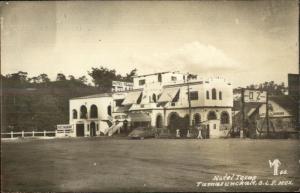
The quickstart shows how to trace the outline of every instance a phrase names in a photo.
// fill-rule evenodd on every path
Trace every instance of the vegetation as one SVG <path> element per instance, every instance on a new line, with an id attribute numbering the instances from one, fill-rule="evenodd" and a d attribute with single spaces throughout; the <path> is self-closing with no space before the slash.
<path id="1" fill-rule="evenodd" d="M 254 89 L 267 91 L 269 96 L 281 96 L 285 95 L 288 89 L 283 82 L 279 84 L 278 84 L 273 81 L 266 81 L 266 82 L 258 84 L 253 84 L 246 86 L 246 89 Z M 241 88 L 235 88 L 233 91 L 233 93 L 238 94 L 236 93 L 241 93 Z"/>
<path id="2" fill-rule="evenodd" d="M 87 77 L 83 76 L 77 78 L 72 75 L 67 76 L 61 73 L 57 74 L 56 80 L 51 81 L 47 74 L 43 73 L 35 77 L 28 77 L 28 73 L 20 71 L 19 72 L 5 75 L 1 75 L 2 98 L 1 105 L 1 131 L 3 132 L 10 131 L 55 130 L 57 124 L 67 124 L 69 120 L 69 99 L 76 97 L 106 92 L 110 91 L 111 80 L 132 81 L 132 76 L 136 75 L 136 68 L 124 76 L 117 74 L 115 70 L 110 70 L 101 66 L 100 68 L 94 68 L 88 73 L 91 77 L 95 85 L 94 87 L 87 83 Z"/>

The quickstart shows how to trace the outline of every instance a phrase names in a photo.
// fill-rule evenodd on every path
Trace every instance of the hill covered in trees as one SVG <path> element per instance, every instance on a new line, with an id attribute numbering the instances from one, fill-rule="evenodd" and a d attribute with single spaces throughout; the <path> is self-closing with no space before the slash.
<path id="1" fill-rule="evenodd" d="M 1 132 L 12 131 L 55 130 L 57 124 L 67 124 L 69 121 L 69 99 L 76 97 L 106 92 L 110 91 L 112 80 L 128 81 L 132 81 L 132 77 L 136 74 L 136 68 L 124 76 L 117 74 L 115 70 L 111 70 L 103 67 L 98 68 L 93 68 L 88 73 L 92 78 L 94 86 L 87 84 L 87 78 L 83 76 L 76 78 L 72 75 L 67 76 L 61 73 L 57 74 L 56 80 L 51 81 L 47 74 L 43 73 L 35 77 L 28 77 L 28 73 L 20 71 L 19 72 L 5 75 L 1 75 Z"/>

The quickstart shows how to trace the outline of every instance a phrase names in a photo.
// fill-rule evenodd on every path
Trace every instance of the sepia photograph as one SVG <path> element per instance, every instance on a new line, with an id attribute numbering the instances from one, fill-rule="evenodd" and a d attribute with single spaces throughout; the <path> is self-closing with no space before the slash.
<path id="1" fill-rule="evenodd" d="M 300 192 L 300 74 L 299 51 L 299 0 L 124 0 L 72 1 L 0 1 L 1 37 L 1 85 L 0 117 L 1 133 L 1 192 Z"/>

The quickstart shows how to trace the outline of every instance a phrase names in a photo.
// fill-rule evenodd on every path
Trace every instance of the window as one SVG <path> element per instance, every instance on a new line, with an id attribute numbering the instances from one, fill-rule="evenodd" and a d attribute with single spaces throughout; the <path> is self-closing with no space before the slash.
<path id="1" fill-rule="evenodd" d="M 211 111 L 208 113 L 207 120 L 216 120 L 217 118 L 216 113 L 213 111 Z"/>
<path id="2" fill-rule="evenodd" d="M 209 91 L 206 91 L 206 99 L 209 99 L 211 97 L 209 95 Z"/>
<path id="3" fill-rule="evenodd" d="M 177 77 L 173 76 L 171 76 L 171 80 L 173 81 L 177 81 Z"/>
<path id="4" fill-rule="evenodd" d="M 140 86 L 145 84 L 145 79 L 141 79 L 143 80 L 139 80 L 139 84 Z"/>
<path id="5" fill-rule="evenodd" d="M 80 109 L 80 118 L 82 119 L 86 119 L 87 117 L 87 110 L 86 106 L 82 105 Z"/>
<path id="6" fill-rule="evenodd" d="M 107 113 L 110 117 L 112 114 L 112 109 L 110 104 L 107 108 Z"/>
<path id="7" fill-rule="evenodd" d="M 90 109 L 90 118 L 98 118 L 98 110 L 96 105 L 92 105 Z"/>
<path id="8" fill-rule="evenodd" d="M 222 112 L 221 115 L 221 124 L 229 124 L 229 114 L 226 112 Z"/>
<path id="9" fill-rule="evenodd" d="M 189 93 L 190 97 L 190 100 L 198 100 L 198 91 L 193 91 Z"/>
<path id="10" fill-rule="evenodd" d="M 217 99 L 217 97 L 216 94 L 217 96 L 216 90 L 214 87 L 212 90 L 212 99 L 215 100 Z"/>
<path id="11" fill-rule="evenodd" d="M 201 122 L 201 118 L 200 114 L 196 113 L 195 115 L 194 113 L 194 125 L 199 125 Z"/>
<path id="12" fill-rule="evenodd" d="M 156 102 L 156 96 L 153 92 L 152 98 L 153 102 Z"/>
<path id="13" fill-rule="evenodd" d="M 158 82 L 162 82 L 162 75 L 160 74 L 158 74 Z"/>
<path id="14" fill-rule="evenodd" d="M 122 107 L 123 106 L 122 103 L 124 100 L 125 99 L 118 99 L 120 100 L 115 100 L 115 102 L 117 107 Z"/>
<path id="15" fill-rule="evenodd" d="M 222 93 L 223 92 L 219 91 L 219 100 L 222 100 Z"/>
<path id="16" fill-rule="evenodd" d="M 72 115 L 73 119 L 77 119 L 77 112 L 74 108 L 73 110 L 72 113 L 73 111 Z"/>

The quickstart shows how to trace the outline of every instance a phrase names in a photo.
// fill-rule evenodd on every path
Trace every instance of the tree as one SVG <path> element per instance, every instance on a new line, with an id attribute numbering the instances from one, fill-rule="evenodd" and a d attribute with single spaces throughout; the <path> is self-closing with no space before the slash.
<path id="1" fill-rule="evenodd" d="M 66 80 L 66 76 L 64 74 L 60 73 L 58 73 L 57 76 L 56 80 L 59 81 L 65 81 Z"/>
<path id="2" fill-rule="evenodd" d="M 130 73 L 126 73 L 126 75 L 123 79 L 123 81 L 129 82 L 133 82 L 133 77 L 137 75 L 137 69 L 136 68 L 132 70 L 131 71 Z"/>
<path id="3" fill-rule="evenodd" d="M 72 75 L 70 75 L 68 76 L 69 80 L 74 81 L 75 79 L 76 78 Z"/>
<path id="4" fill-rule="evenodd" d="M 34 84 L 37 84 L 39 81 L 38 77 L 31 77 L 33 78 L 28 78 L 28 81 Z"/>
<path id="5" fill-rule="evenodd" d="M 78 81 L 83 84 L 86 84 L 87 83 L 87 79 L 86 76 L 82 76 L 78 78 Z"/>
<path id="6" fill-rule="evenodd" d="M 3 80 L 5 80 L 3 86 L 3 87 L 16 88 L 26 87 L 30 82 L 29 81 L 27 78 L 28 73 L 27 72 L 19 71 L 20 72 L 9 74 L 7 74 Z"/>
<path id="7" fill-rule="evenodd" d="M 197 75 L 192 74 L 188 74 L 187 79 L 189 80 L 198 78 L 197 77 Z"/>
<path id="8" fill-rule="evenodd" d="M 266 90 L 270 96 L 279 95 L 284 95 L 287 88 L 285 86 L 283 82 L 279 84 L 278 84 L 273 81 L 269 81 L 271 82 L 265 81 L 267 82 L 261 83 L 257 85 L 252 84 L 248 86 L 246 86 L 246 88 L 251 89 L 253 89 Z"/>
<path id="9" fill-rule="evenodd" d="M 88 74 L 94 79 L 92 80 L 96 87 L 97 87 L 104 91 L 110 91 L 110 90 L 112 86 L 112 81 L 115 80 L 120 80 L 120 77 L 117 77 L 116 72 L 115 70 L 110 70 L 106 68 L 101 66 L 100 68 L 92 68 L 92 71 L 89 71 Z"/>
<path id="10" fill-rule="evenodd" d="M 38 78 L 41 83 L 49 83 L 50 81 L 50 80 L 47 74 L 43 73 L 39 75 Z"/>

